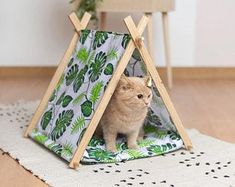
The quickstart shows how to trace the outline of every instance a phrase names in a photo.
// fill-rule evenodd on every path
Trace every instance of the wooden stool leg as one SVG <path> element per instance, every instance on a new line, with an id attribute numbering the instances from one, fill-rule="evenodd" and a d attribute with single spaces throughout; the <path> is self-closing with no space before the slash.
<path id="1" fill-rule="evenodd" d="M 146 16 L 149 17 L 149 21 L 147 27 L 147 40 L 148 48 L 150 55 L 152 58 L 152 60 L 154 55 L 153 54 L 153 22 L 152 13 L 145 13 Z"/>
<path id="2" fill-rule="evenodd" d="M 100 15 L 100 27 L 99 25 L 100 29 L 101 30 L 103 30 L 101 31 L 105 30 L 106 22 L 107 13 L 105 12 L 101 12 Z"/>
<path id="3" fill-rule="evenodd" d="M 169 33 L 168 16 L 167 12 L 163 12 L 162 14 L 163 28 L 164 42 L 165 52 L 165 56 L 167 72 L 167 77 L 168 87 L 171 88 L 172 88 L 173 84 L 172 79 L 172 69 L 170 59 L 170 54 Z"/>

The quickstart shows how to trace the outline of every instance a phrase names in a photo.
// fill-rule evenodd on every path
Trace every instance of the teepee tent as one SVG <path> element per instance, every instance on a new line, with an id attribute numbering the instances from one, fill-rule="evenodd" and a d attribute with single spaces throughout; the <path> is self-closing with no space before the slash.
<path id="1" fill-rule="evenodd" d="M 32 119 L 30 124 L 25 133 L 24 137 L 30 137 L 69 162 L 70 167 L 75 168 L 79 166 L 79 163 L 100 163 L 115 162 L 158 155 L 176 150 L 182 147 L 190 149 L 192 145 L 162 82 L 141 37 L 148 22 L 148 17 L 143 16 L 137 27 L 130 16 L 124 19 L 126 25 L 130 33 L 128 34 L 90 30 L 85 29 L 91 16 L 86 12 L 80 22 L 74 12 L 69 17 L 75 28 L 75 33 L 69 46 L 51 81 L 47 90 Z M 144 124 L 145 138 L 138 142 L 139 150 L 127 149 L 125 139 L 121 137 L 117 141 L 117 154 L 107 151 L 103 140 L 93 136 L 95 130 L 114 92 L 120 78 L 123 72 L 128 76 L 143 76 L 147 74 L 151 76 L 153 81 L 152 92 L 153 90 L 153 100 Z"/>

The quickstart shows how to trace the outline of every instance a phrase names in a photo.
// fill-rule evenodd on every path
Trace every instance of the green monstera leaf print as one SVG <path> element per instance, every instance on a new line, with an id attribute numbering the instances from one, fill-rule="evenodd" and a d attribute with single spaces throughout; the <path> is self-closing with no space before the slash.
<path id="1" fill-rule="evenodd" d="M 113 71 L 113 69 L 114 69 L 112 64 L 110 63 L 108 64 L 107 65 L 105 68 L 104 73 L 106 75 L 112 75 Z"/>
<path id="2" fill-rule="evenodd" d="M 90 32 L 90 30 L 83 30 L 81 31 L 80 40 L 81 44 L 84 44 Z"/>
<path id="3" fill-rule="evenodd" d="M 68 65 L 69 68 L 73 63 L 74 61 L 74 58 L 72 57 L 69 62 Z"/>
<path id="4" fill-rule="evenodd" d="M 50 122 L 52 118 L 52 109 L 53 111 L 52 107 L 51 109 L 43 114 L 41 121 L 41 123 L 40 123 L 43 130 L 45 130 L 48 125 Z"/>
<path id="5" fill-rule="evenodd" d="M 155 114 L 153 110 L 150 108 L 148 112 L 147 117 L 145 121 L 145 123 L 148 123 L 146 124 L 150 123 L 152 125 L 162 126 L 162 124 L 159 117 Z"/>
<path id="6" fill-rule="evenodd" d="M 171 131 L 166 132 L 169 134 L 171 139 L 174 140 L 180 141 L 179 140 L 182 138 L 180 136 L 177 132 Z"/>
<path id="7" fill-rule="evenodd" d="M 61 153 L 63 149 L 61 145 L 54 143 L 52 143 L 48 145 L 48 148 L 58 155 L 61 156 Z"/>
<path id="8" fill-rule="evenodd" d="M 129 156 L 130 155 L 131 158 L 140 158 L 145 156 L 144 153 L 138 150 L 132 149 L 127 149 L 126 152 Z"/>
<path id="9" fill-rule="evenodd" d="M 100 138 L 93 136 L 88 145 L 89 146 L 93 147 L 100 146 L 104 145 L 105 143 L 103 139 L 101 138 Z"/>
<path id="10" fill-rule="evenodd" d="M 98 31 L 95 33 L 95 36 L 93 44 L 93 48 L 94 50 L 99 47 L 103 44 L 105 43 L 105 42 L 108 38 L 108 34 L 106 32 Z"/>
<path id="11" fill-rule="evenodd" d="M 73 89 L 76 94 L 84 82 L 86 71 L 87 73 L 88 68 L 87 64 L 86 66 L 83 66 L 85 67 L 81 69 L 76 78 L 73 84 Z"/>
<path id="12" fill-rule="evenodd" d="M 66 126 L 67 128 L 70 124 L 74 115 L 74 114 L 73 110 L 66 110 L 59 114 L 59 116 L 56 121 L 55 126 L 51 133 L 51 135 L 50 135 L 52 140 L 55 140 L 62 136 L 65 131 L 66 131 Z"/>
<path id="13" fill-rule="evenodd" d="M 77 58 L 80 62 L 84 64 L 88 61 L 89 53 L 86 49 L 87 48 L 81 48 L 78 52 L 76 58 L 77 56 Z"/>
<path id="14" fill-rule="evenodd" d="M 133 58 L 138 61 L 141 61 L 141 57 L 139 51 L 136 49 L 135 49 L 132 55 Z"/>
<path id="15" fill-rule="evenodd" d="M 60 96 L 56 103 L 56 105 L 60 105 L 64 98 L 65 94 L 65 92 L 63 92 Z"/>
<path id="16" fill-rule="evenodd" d="M 51 95 L 49 99 L 49 102 L 51 102 L 55 99 L 56 95 L 56 88 Z"/>
<path id="17" fill-rule="evenodd" d="M 81 109 L 81 110 L 83 114 L 85 117 L 89 117 L 91 115 L 92 111 L 92 102 L 88 100 L 86 100 L 83 104 L 82 102 Z"/>
<path id="18" fill-rule="evenodd" d="M 62 103 L 62 107 L 67 107 L 68 105 L 73 99 L 70 95 L 66 95 L 63 99 Z"/>
<path id="19" fill-rule="evenodd" d="M 93 83 L 94 82 L 98 79 L 101 74 L 103 70 L 103 68 L 105 64 L 107 57 L 105 53 L 101 51 L 101 52 L 98 53 L 95 58 L 95 62 L 90 65 L 89 76 L 90 74 L 90 79 Z"/>
<path id="20" fill-rule="evenodd" d="M 114 160 L 115 154 L 111 152 L 98 148 L 96 149 L 88 149 L 88 154 L 90 158 L 100 161 L 110 161 Z"/>
<path id="21" fill-rule="evenodd" d="M 104 85 L 103 81 L 100 81 L 94 85 L 91 90 L 90 100 L 90 102 L 91 100 L 94 105 L 98 100 L 100 96 L 102 88 Z"/>
<path id="22" fill-rule="evenodd" d="M 71 67 L 66 75 L 65 80 L 66 78 L 66 86 L 68 86 L 73 82 L 77 75 L 78 71 L 78 65 L 76 64 Z"/>
<path id="23" fill-rule="evenodd" d="M 123 37 L 122 42 L 121 44 L 124 49 L 128 46 L 127 45 L 129 42 L 131 38 L 131 36 L 127 34 L 126 33 Z"/>
<path id="24" fill-rule="evenodd" d="M 62 102 L 62 107 L 64 107 L 68 106 L 68 104 L 74 99 L 69 95 L 65 95 L 65 92 L 63 92 L 60 96 L 56 103 L 56 105 L 60 105 Z"/>

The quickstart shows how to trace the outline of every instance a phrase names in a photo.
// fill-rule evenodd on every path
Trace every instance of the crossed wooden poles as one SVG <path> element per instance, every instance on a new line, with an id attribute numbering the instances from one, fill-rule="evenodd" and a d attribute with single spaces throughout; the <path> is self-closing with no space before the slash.
<path id="1" fill-rule="evenodd" d="M 124 21 L 132 37 L 132 40 L 130 40 L 126 49 L 123 55 L 114 72 L 110 81 L 92 118 L 84 134 L 80 143 L 77 148 L 69 165 L 72 168 L 77 168 L 88 144 L 93 135 L 96 128 L 113 94 L 121 76 L 127 66 L 130 59 L 136 47 L 140 53 L 149 73 L 152 78 L 171 117 L 184 143 L 186 149 L 192 148 L 191 142 L 185 131 L 181 121 L 174 107 L 164 86 L 156 69 L 148 51 L 147 50 L 144 44 L 141 36 L 145 29 L 148 23 L 149 18 L 147 16 L 143 16 L 140 21 L 137 27 L 135 25 L 131 17 L 129 16 L 124 19 Z M 40 103 L 23 137 L 28 137 L 29 133 L 34 129 L 42 114 L 44 110 L 47 105 L 49 98 L 52 93 L 62 74 L 69 61 L 69 57 L 70 58 L 79 38 L 79 34 L 82 29 L 85 29 L 89 22 L 91 15 L 86 12 L 80 22 L 75 13 L 72 13 L 69 17 L 74 26 L 76 31 L 68 48 L 52 79 L 43 98 Z"/>

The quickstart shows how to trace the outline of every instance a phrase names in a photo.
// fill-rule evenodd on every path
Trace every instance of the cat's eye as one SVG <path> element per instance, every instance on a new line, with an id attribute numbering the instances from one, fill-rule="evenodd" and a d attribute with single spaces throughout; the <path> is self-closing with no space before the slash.
<path id="1" fill-rule="evenodd" d="M 148 98 L 150 98 L 151 94 L 150 95 L 149 93 Z"/>
<path id="2" fill-rule="evenodd" d="M 142 94 L 138 94 L 137 96 L 139 99 L 143 98 L 143 95 Z"/>

